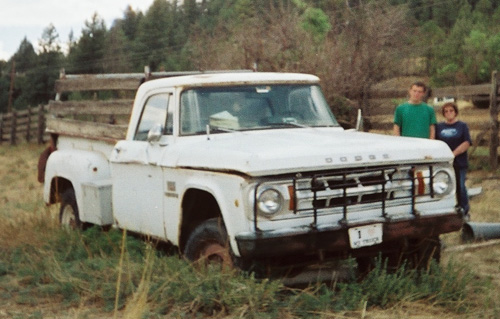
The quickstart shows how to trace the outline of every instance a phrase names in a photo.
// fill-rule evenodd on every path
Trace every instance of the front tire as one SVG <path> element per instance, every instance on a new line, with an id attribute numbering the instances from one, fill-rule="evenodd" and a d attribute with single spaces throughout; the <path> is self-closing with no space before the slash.
<path id="1" fill-rule="evenodd" d="M 78 207 L 77 206 L 75 194 L 73 189 L 67 189 L 63 194 L 61 198 L 61 204 L 59 218 L 61 224 L 63 228 L 74 230 L 79 229 L 83 229 L 83 225 L 79 217 Z"/>
<path id="2" fill-rule="evenodd" d="M 428 270 L 433 259 L 436 263 L 440 263 L 441 253 L 441 249 L 442 243 L 439 236 L 435 236 L 419 239 L 413 240 L 410 244 L 410 251 L 408 255 L 408 262 L 411 267 L 418 269 L 424 269 Z"/>
<path id="3" fill-rule="evenodd" d="M 227 232 L 225 226 L 220 218 L 212 218 L 201 223 L 190 235 L 187 241 L 184 251 L 184 256 L 189 260 L 193 262 L 200 262 L 206 264 L 218 264 L 225 268 L 233 268 L 234 264 L 228 240 Z"/>
<path id="4" fill-rule="evenodd" d="M 402 244 L 394 243 L 394 247 L 398 247 L 393 251 L 384 253 L 380 255 L 382 259 L 381 261 L 388 271 L 394 272 L 403 265 L 408 269 L 423 270 L 429 270 L 431 262 L 434 261 L 439 264 L 441 256 L 442 243 L 438 235 L 432 237 L 416 238 L 403 241 Z M 361 277 L 365 276 L 376 267 L 376 259 L 373 257 L 357 257 L 358 271 Z"/>

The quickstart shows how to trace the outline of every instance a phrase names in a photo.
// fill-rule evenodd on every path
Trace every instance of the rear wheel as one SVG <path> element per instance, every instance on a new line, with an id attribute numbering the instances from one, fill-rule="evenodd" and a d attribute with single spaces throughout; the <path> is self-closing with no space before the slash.
<path id="1" fill-rule="evenodd" d="M 232 268 L 234 265 L 226 229 L 221 219 L 217 218 L 212 218 L 201 223 L 190 235 L 187 241 L 184 251 L 184 256 L 191 261 L 196 262 L 200 262 L 206 264 L 218 264 L 224 267 Z"/>
<path id="2" fill-rule="evenodd" d="M 76 202 L 75 194 L 73 189 L 69 189 L 64 192 L 61 198 L 61 204 L 59 218 L 61 225 L 65 228 L 74 230 L 75 229 L 83 229 L 82 221 L 80 221 L 78 209 Z"/>

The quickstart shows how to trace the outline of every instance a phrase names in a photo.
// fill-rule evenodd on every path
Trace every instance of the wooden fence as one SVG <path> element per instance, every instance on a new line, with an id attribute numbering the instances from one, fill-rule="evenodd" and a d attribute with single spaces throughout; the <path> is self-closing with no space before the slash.
<path id="1" fill-rule="evenodd" d="M 0 114 L 0 144 L 6 142 L 15 145 L 21 141 L 34 142 L 42 144 L 47 140 L 45 129 L 45 123 L 46 119 L 45 112 L 45 106 L 41 105 L 37 107 L 31 107 L 25 110 L 11 112 L 13 113 Z"/>

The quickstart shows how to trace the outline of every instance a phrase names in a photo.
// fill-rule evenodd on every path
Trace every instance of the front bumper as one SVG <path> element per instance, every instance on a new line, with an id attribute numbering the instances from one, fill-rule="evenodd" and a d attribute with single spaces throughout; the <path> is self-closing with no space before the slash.
<path id="1" fill-rule="evenodd" d="M 349 256 L 356 256 L 371 255 L 375 252 L 390 249 L 391 244 L 407 239 L 428 238 L 442 234 L 460 230 L 463 224 L 463 216 L 459 213 L 453 212 L 448 214 L 429 216 L 418 216 L 412 215 L 405 218 L 388 220 L 384 218 L 376 219 L 359 223 L 348 223 L 343 225 L 323 227 L 306 227 L 295 229 L 289 229 L 269 232 L 261 231 L 237 235 L 236 239 L 240 253 L 243 258 L 260 259 L 296 256 L 302 256 L 321 253 Z M 383 242 L 377 245 L 355 249 L 351 249 L 348 233 L 348 228 L 368 225 L 383 222 Z"/>

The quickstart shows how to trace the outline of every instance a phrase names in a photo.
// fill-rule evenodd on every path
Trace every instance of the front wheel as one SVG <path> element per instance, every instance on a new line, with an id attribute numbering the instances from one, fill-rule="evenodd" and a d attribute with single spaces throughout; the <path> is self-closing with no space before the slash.
<path id="1" fill-rule="evenodd" d="M 212 218 L 201 223 L 190 235 L 187 241 L 184 251 L 184 256 L 189 260 L 193 262 L 201 262 L 205 264 L 218 264 L 224 267 L 232 268 L 234 265 L 226 229 L 221 219 L 219 218 Z"/>
<path id="2" fill-rule="evenodd" d="M 382 259 L 381 261 L 388 271 L 393 272 L 404 265 L 408 269 L 428 270 L 432 261 L 439 263 L 441 255 L 442 244 L 439 236 L 435 236 L 431 237 L 426 237 L 418 239 L 414 238 L 415 239 L 404 240 L 400 243 L 394 243 L 395 250 L 389 252 L 385 252 L 380 255 Z M 376 259 L 373 257 L 358 257 L 357 260 L 359 274 L 363 277 L 376 267 Z"/>
<path id="3" fill-rule="evenodd" d="M 433 237 L 428 237 L 420 239 L 415 239 L 410 242 L 410 245 L 407 259 L 410 266 L 414 268 L 421 269 L 428 269 L 432 260 L 438 263 L 440 262 L 441 254 L 441 249 L 442 243 L 438 235 Z"/>
<path id="4" fill-rule="evenodd" d="M 64 192 L 61 198 L 61 204 L 59 218 L 61 225 L 65 228 L 73 230 L 78 229 L 83 229 L 82 221 L 80 221 L 78 209 L 75 194 L 73 189 L 69 189 Z"/>

